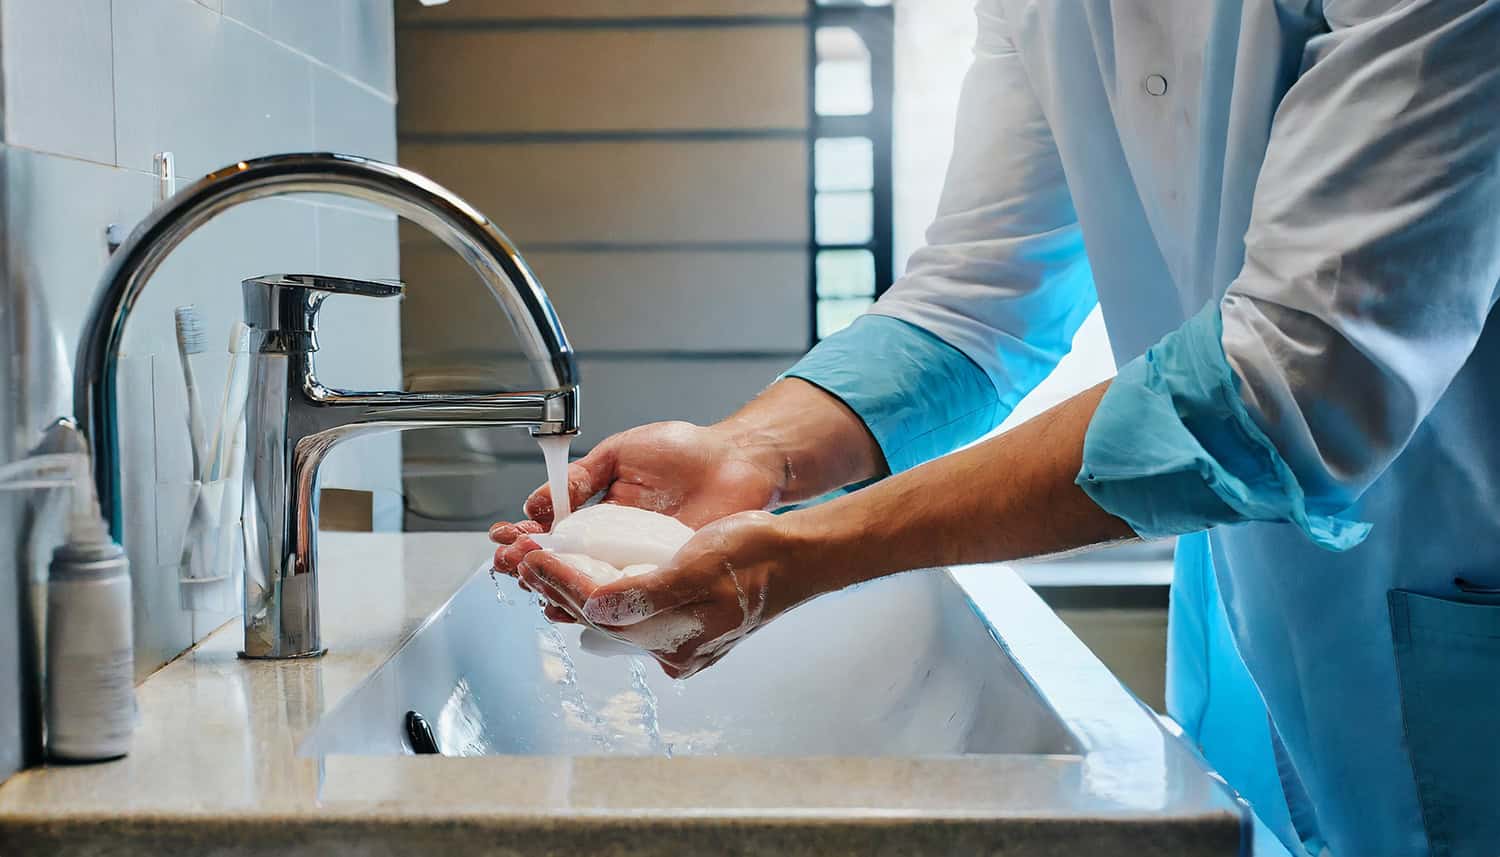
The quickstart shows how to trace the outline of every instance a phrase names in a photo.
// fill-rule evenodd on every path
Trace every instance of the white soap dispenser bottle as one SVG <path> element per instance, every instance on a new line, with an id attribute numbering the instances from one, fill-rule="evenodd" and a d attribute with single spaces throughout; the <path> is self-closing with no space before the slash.
<path id="1" fill-rule="evenodd" d="M 107 760 L 126 756 L 137 719 L 133 675 L 132 604 L 128 557 L 122 547 L 112 539 L 101 516 L 85 456 L 78 456 L 81 465 L 75 477 L 67 541 L 55 551 L 50 565 L 47 593 L 45 723 L 47 754 L 54 760 L 80 762 Z"/>

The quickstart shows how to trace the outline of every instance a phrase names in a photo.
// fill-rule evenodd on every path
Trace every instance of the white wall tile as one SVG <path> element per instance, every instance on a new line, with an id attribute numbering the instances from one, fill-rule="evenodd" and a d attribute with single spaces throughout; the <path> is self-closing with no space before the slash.
<path id="1" fill-rule="evenodd" d="M 345 0 L 343 29 L 349 44 L 344 70 L 351 76 L 389 96 L 395 96 L 396 70 L 394 43 L 393 3 L 405 0 Z"/>
<path id="2" fill-rule="evenodd" d="M 235 10 L 254 20 L 269 22 L 263 27 L 274 39 L 393 98 L 395 85 L 393 19 L 393 0 L 262 0 L 255 8 Z M 225 7 L 248 5 L 230 0 Z"/>
<path id="3" fill-rule="evenodd" d="M 0 32 L 3 36 L 4 130 L 7 142 L 34 149 L 55 152 L 107 164 L 115 162 L 110 15 L 110 0 L 55 0 L 51 2 L 12 2 L 0 4 Z"/>
<path id="4" fill-rule="evenodd" d="M 364 156 L 391 163 L 396 161 L 396 125 L 392 103 L 379 95 L 357 85 L 326 67 L 316 66 L 311 68 L 314 124 L 313 149 Z"/>
<path id="5" fill-rule="evenodd" d="M 271 0 L 270 33 L 274 39 L 330 65 L 341 68 L 346 66 L 348 53 L 343 23 L 346 0 Z"/>
<path id="6" fill-rule="evenodd" d="M 625 242 L 806 241 L 808 235 L 806 143 L 796 141 L 676 142 L 481 145 L 473 144 L 404 144 L 399 152 L 403 164 L 425 173 L 469 200 L 524 246 L 528 243 L 586 241 Z"/>
<path id="7" fill-rule="evenodd" d="M 400 90 L 409 95 L 399 105 L 402 134 L 543 131 L 732 128 L 803 128 L 806 123 L 806 32 L 802 27 L 581 30 L 409 29 L 400 33 Z"/>
<path id="8" fill-rule="evenodd" d="M 240 159 L 284 151 L 305 151 L 312 147 L 312 97 L 309 65 L 306 59 L 238 23 L 187 0 L 138 0 L 114 14 L 116 136 L 120 166 L 149 171 L 155 151 L 174 151 L 179 175 L 192 178 Z"/>
<path id="9" fill-rule="evenodd" d="M 265 34 L 270 34 L 271 27 L 272 0 L 222 0 L 222 10 L 224 15 L 240 22 L 253 29 Z"/>
<path id="10" fill-rule="evenodd" d="M 127 230 L 150 210 L 154 185 L 149 177 L 106 166 L 9 147 L 3 151 L 6 223 L 3 236 L 8 250 L 5 288 L 8 312 L 25 307 L 30 338 L 46 337 L 52 343 L 42 351 L 52 357 L 43 364 L 17 367 L 29 384 L 15 414 L 20 423 L 7 428 L 21 448 L 29 448 L 40 440 L 40 432 L 53 417 L 72 413 L 71 382 L 74 356 L 101 274 L 108 260 L 104 231 L 108 224 L 117 223 Z"/>

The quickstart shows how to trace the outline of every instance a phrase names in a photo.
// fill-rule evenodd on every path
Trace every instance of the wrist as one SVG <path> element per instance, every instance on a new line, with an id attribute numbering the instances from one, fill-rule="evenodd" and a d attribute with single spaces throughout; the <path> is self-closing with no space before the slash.
<path id="1" fill-rule="evenodd" d="M 779 543 L 786 559 L 782 565 L 799 578 L 793 584 L 804 600 L 829 592 L 837 591 L 863 580 L 859 571 L 867 565 L 861 559 L 863 546 L 850 517 L 830 512 L 828 507 L 841 504 L 831 503 L 777 515 L 777 524 L 780 530 Z"/>
<path id="2" fill-rule="evenodd" d="M 749 466 L 770 489 L 770 502 L 766 508 L 771 509 L 783 504 L 792 487 L 794 476 L 790 454 L 779 435 L 769 428 L 734 416 L 708 427 L 726 449 L 733 450 L 730 454 Z"/>
<path id="3" fill-rule="evenodd" d="M 840 399 L 813 384 L 794 378 L 782 379 L 735 414 L 710 427 L 775 481 L 782 502 L 791 503 L 811 499 L 850 484 L 885 474 L 884 455 L 859 416 Z"/>

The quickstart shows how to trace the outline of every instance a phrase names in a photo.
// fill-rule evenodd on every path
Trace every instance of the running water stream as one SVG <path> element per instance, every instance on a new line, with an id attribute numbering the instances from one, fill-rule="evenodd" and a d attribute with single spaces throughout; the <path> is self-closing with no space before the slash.
<path id="1" fill-rule="evenodd" d="M 569 462 L 568 457 L 572 436 L 568 434 L 536 437 L 544 457 L 554 508 L 553 524 L 561 522 L 571 514 L 571 506 L 567 478 Z"/>

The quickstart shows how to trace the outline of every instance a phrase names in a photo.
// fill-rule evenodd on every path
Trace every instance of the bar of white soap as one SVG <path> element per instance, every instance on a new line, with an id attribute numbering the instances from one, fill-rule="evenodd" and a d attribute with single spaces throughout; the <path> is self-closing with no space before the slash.
<path id="1" fill-rule="evenodd" d="M 554 553 L 601 585 L 626 576 L 647 573 L 668 562 L 693 535 L 693 530 L 672 517 L 642 509 L 610 503 L 603 503 L 575 511 L 549 532 L 531 537 L 539 546 Z"/>

